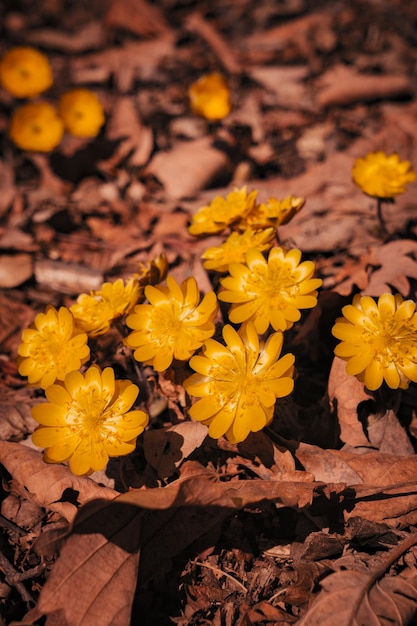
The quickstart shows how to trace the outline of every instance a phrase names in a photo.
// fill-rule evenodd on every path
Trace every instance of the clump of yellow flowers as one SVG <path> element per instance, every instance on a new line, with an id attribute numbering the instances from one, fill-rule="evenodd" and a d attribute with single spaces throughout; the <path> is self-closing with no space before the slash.
<path id="1" fill-rule="evenodd" d="M 135 404 L 140 389 L 133 380 L 117 380 L 111 366 L 101 370 L 94 360 L 99 339 L 112 328 L 121 333 L 121 342 L 141 368 L 152 367 L 155 376 L 170 369 L 182 371 L 181 383 L 189 395 L 188 417 L 207 425 L 209 436 L 216 438 L 224 436 L 232 443 L 242 442 L 249 434 L 268 426 L 274 417 L 276 400 L 289 395 L 294 387 L 294 354 L 282 354 L 284 335 L 301 317 L 301 311 L 315 306 L 321 280 L 313 277 L 315 266 L 310 260 L 302 261 L 300 251 L 275 245 L 277 223 L 287 220 L 301 208 L 305 201 L 291 197 L 282 202 L 272 199 L 263 204 L 257 202 L 257 192 L 243 188 L 231 191 L 226 198 L 216 198 L 209 209 L 214 209 L 215 221 L 209 214 L 200 222 L 209 231 L 236 227 L 218 248 L 208 248 L 201 258 L 208 269 L 225 274 L 212 290 L 201 293 L 196 279 L 192 275 L 179 283 L 169 272 L 166 260 L 162 254 L 147 264 L 143 264 L 133 276 L 105 282 L 99 290 L 79 295 L 70 307 L 49 308 L 36 316 L 32 326 L 24 331 L 19 349 L 19 371 L 31 385 L 41 387 L 45 392 L 47 402 L 33 408 L 33 416 L 39 425 L 33 436 L 34 444 L 44 448 L 45 462 L 67 462 L 74 474 L 86 474 L 103 468 L 111 457 L 127 454 L 134 449 L 136 437 L 146 428 L 150 417 Z M 222 324 L 219 302 L 225 303 L 223 315 L 228 315 L 229 323 Z M 131 371 L 137 376 L 137 365 Z"/>
<path id="2" fill-rule="evenodd" d="M 85 88 L 74 88 L 61 95 L 57 109 L 52 103 L 45 101 L 31 101 L 21 105 L 13 112 L 9 128 L 9 137 L 20 150 L 39 152 L 52 152 L 60 143 L 65 131 L 77 137 L 93 138 L 98 134 L 105 121 L 104 109 L 97 95 Z M 0 61 L 0 86 L 16 98 L 33 98 L 48 90 L 53 85 L 53 72 L 47 56 L 34 48 L 28 46 L 14 47 L 6 52 Z"/>

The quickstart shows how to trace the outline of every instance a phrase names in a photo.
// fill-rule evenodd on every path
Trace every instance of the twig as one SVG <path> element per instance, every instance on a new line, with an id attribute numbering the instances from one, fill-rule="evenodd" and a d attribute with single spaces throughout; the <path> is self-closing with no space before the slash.
<path id="1" fill-rule="evenodd" d="M 237 58 L 235 53 L 223 38 L 211 24 L 204 19 L 200 13 L 193 13 L 187 20 L 186 26 L 191 30 L 197 33 L 203 38 L 216 54 L 219 60 L 223 65 L 227 72 L 234 74 L 239 74 L 241 71 L 241 66 Z"/>
<path id="2" fill-rule="evenodd" d="M 31 604 L 35 604 L 35 600 L 34 600 L 20 580 L 18 580 L 19 574 L 3 554 L 0 551 L 0 570 L 2 570 L 5 575 L 6 582 L 12 586 L 17 590 L 21 597 L 24 602 Z"/>
<path id="3" fill-rule="evenodd" d="M 231 575 L 218 568 L 200 561 L 194 560 L 190 562 L 195 565 L 209 569 L 216 574 L 227 577 L 234 582 L 237 586 L 241 588 L 244 593 L 247 594 L 248 590 L 242 583 Z"/>

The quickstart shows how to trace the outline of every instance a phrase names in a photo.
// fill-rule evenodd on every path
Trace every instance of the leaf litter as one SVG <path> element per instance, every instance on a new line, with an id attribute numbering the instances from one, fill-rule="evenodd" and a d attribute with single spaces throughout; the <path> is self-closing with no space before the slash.
<path id="1" fill-rule="evenodd" d="M 100 136 L 92 140 L 66 138 L 50 156 L 20 152 L 11 145 L 6 132 L 14 101 L 0 90 L 0 134 L 3 148 L 0 163 L 0 303 L 2 314 L 0 366 L 0 440 L 1 496 L 0 623 L 63 625 L 168 625 L 335 624 L 413 624 L 417 613 L 417 521 L 415 389 L 385 399 L 346 375 L 344 363 L 333 356 L 332 324 L 355 293 L 378 295 L 389 290 L 416 300 L 416 252 L 415 183 L 383 211 L 388 233 L 381 232 L 374 203 L 353 185 L 350 172 L 354 158 L 373 150 L 396 151 L 417 166 L 417 105 L 414 92 L 416 38 L 411 26 L 417 18 L 413 3 L 309 3 L 299 0 L 221 3 L 127 0 L 88 3 L 42 0 L 36 12 L 27 12 L 25 1 L 1 5 L 2 53 L 15 44 L 34 44 L 47 53 L 58 77 L 51 96 L 72 85 L 95 86 L 109 119 Z M 293 398 L 278 403 L 280 419 L 238 445 L 207 437 L 204 425 L 186 420 L 187 399 L 179 382 L 144 368 L 139 387 L 153 420 L 131 455 L 110 461 L 106 470 L 85 478 L 73 476 L 66 465 L 47 465 L 29 440 L 35 426 L 29 409 L 42 398 L 18 376 L 16 361 L 21 332 L 47 304 L 69 306 L 79 294 L 120 276 L 129 276 L 139 265 L 163 251 L 178 281 L 193 274 L 206 292 L 211 282 L 198 259 L 207 245 L 219 245 L 219 237 L 203 242 L 190 236 L 186 227 L 194 212 L 218 195 L 226 195 L 236 183 L 258 190 L 261 197 L 305 196 L 307 206 L 279 231 L 281 245 L 296 246 L 314 262 L 323 281 L 318 307 L 293 328 L 289 340 L 296 355 L 297 377 Z M 233 107 L 230 116 L 212 125 L 190 115 L 186 88 L 204 72 L 226 71 L 232 90 Z M 128 373 L 130 366 L 116 332 L 97 348 L 96 359 Z"/>

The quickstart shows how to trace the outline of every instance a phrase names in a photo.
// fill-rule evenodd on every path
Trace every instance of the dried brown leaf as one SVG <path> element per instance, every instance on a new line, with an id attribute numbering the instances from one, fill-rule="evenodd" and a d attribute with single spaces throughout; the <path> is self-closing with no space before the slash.
<path id="1" fill-rule="evenodd" d="M 381 565 L 369 572 L 365 564 L 356 563 L 354 568 L 333 573 L 321 580 L 320 585 L 322 589 L 317 599 L 299 622 L 300 626 L 333 626 L 337 614 L 337 623 L 341 626 L 358 626 L 362 624 L 380 624 L 391 623 L 399 626 L 411 623 L 417 613 L 417 574 L 405 576 L 401 574 L 385 575 L 395 558 L 399 558 L 402 552 L 417 542 L 417 537 L 415 532 L 397 548 L 387 555 Z"/>
<path id="2" fill-rule="evenodd" d="M 25 387 L 25 388 L 14 390 L 2 387 L 0 387 L 0 441 L 9 441 L 13 440 L 18 441 L 24 439 L 28 434 L 33 432 L 37 424 L 33 419 L 31 413 L 31 407 L 34 403 L 33 391 Z M 39 404 L 39 398 L 35 401 Z"/>
<path id="3" fill-rule="evenodd" d="M 105 166 L 109 170 L 129 155 L 129 161 L 132 166 L 142 166 L 147 162 L 151 153 L 153 146 L 153 135 L 151 129 L 144 127 L 141 122 L 138 112 L 135 107 L 132 98 L 122 96 L 114 103 L 111 115 L 107 125 L 107 137 L 111 140 L 121 140 L 119 145 L 115 152 L 109 159 L 101 162 L 101 167 Z"/>
<path id="4" fill-rule="evenodd" d="M 167 196 L 174 199 L 189 198 L 195 196 L 198 191 L 205 188 L 210 181 L 214 179 L 215 175 L 231 167 L 226 153 L 213 146 L 213 137 L 206 136 L 195 140 L 178 142 L 171 150 L 158 152 L 151 161 L 146 172 L 156 177 L 164 186 Z"/>
<path id="5" fill-rule="evenodd" d="M 32 259 L 31 255 L 24 253 L 19 254 L 10 255 L 4 254 L 0 255 L 0 288 L 11 288 L 20 285 L 30 279 L 33 271 L 32 264 Z"/>
<path id="6" fill-rule="evenodd" d="M 35 45 L 73 53 L 89 51 L 100 48 L 105 45 L 106 39 L 106 31 L 101 22 L 92 21 L 77 29 L 72 32 L 66 32 L 56 29 L 38 29 L 33 32 L 26 33 L 27 41 Z"/>
<path id="7" fill-rule="evenodd" d="M 66 466 L 46 464 L 42 459 L 41 453 L 22 444 L 4 441 L 0 441 L 0 462 L 6 469 L 16 482 L 20 484 L 24 496 L 31 499 L 37 504 L 47 509 L 58 513 L 70 521 L 74 518 L 77 512 L 77 507 L 95 498 L 113 499 L 118 493 L 109 488 L 100 486 L 90 478 L 74 476 Z"/>
<path id="8" fill-rule="evenodd" d="M 146 80 L 152 79 L 160 62 L 164 58 L 174 54 L 173 39 L 171 35 L 148 41 L 128 41 L 119 47 L 107 48 L 102 51 L 88 55 L 79 56 L 74 58 L 71 63 L 72 81 L 76 84 L 84 84 L 90 82 L 105 83 L 113 74 L 116 79 L 118 89 L 122 92 L 130 90 L 136 77 Z"/>
<path id="9" fill-rule="evenodd" d="M 415 481 L 395 486 L 383 488 L 372 488 L 365 485 L 356 485 L 352 491 L 347 490 L 344 501 L 345 506 L 344 515 L 345 520 L 358 517 L 381 524 L 385 524 L 393 528 L 408 528 L 417 523 L 417 491 Z"/>
<path id="10" fill-rule="evenodd" d="M 33 624 L 42 616 L 46 614 L 48 626 L 124 626 L 129 623 L 140 558 L 139 579 L 142 583 L 160 574 L 171 558 L 223 521 L 235 508 L 233 501 L 225 494 L 221 486 L 203 476 L 176 481 L 167 487 L 147 490 L 133 490 L 110 502 L 99 500 L 90 503 L 81 509 L 74 523 L 73 530 L 59 557 L 47 582 L 43 587 L 37 606 L 27 614 L 21 624 Z"/>
<path id="11" fill-rule="evenodd" d="M 144 452 L 146 460 L 156 471 L 161 479 L 167 479 L 173 474 L 181 463 L 185 459 L 196 449 L 200 446 L 207 435 L 207 427 L 198 422 L 182 422 L 166 429 L 151 430 L 144 433 L 143 442 Z"/>
<path id="12" fill-rule="evenodd" d="M 320 78 L 318 82 L 318 92 L 317 101 L 321 107 L 335 106 L 350 104 L 354 102 L 374 100 L 382 98 L 388 98 L 404 96 L 410 93 L 411 85 L 409 78 L 405 75 L 371 74 L 360 74 L 350 67 L 345 65 L 340 64 L 331 68 L 324 74 Z"/>
<path id="13" fill-rule="evenodd" d="M 410 294 L 410 283 L 409 278 L 417 279 L 417 242 L 405 239 L 390 242 L 382 246 L 376 247 L 371 250 L 370 262 L 375 266 L 381 266 L 371 274 L 368 286 L 364 289 L 363 293 L 369 295 L 376 296 L 396 290 L 405 297 Z"/>
<path id="14" fill-rule="evenodd" d="M 365 432 L 362 424 L 358 418 L 358 405 L 362 402 L 370 400 L 370 395 L 365 391 L 364 386 L 356 377 L 347 374 L 346 369 L 346 362 L 336 356 L 333 361 L 329 376 L 328 387 L 328 393 L 333 412 L 336 414 L 340 427 L 340 440 L 352 446 L 369 446 L 369 440 Z"/>
<path id="15" fill-rule="evenodd" d="M 163 13 L 156 5 L 145 0 L 112 0 L 107 11 L 105 18 L 105 23 L 109 26 L 117 28 L 121 28 L 136 34 L 136 35 L 148 37 L 161 35 L 170 31 L 169 26 L 164 17 Z"/>
<path id="16" fill-rule="evenodd" d="M 353 485 L 364 484 L 375 487 L 385 487 L 412 482 L 415 478 L 417 470 L 417 455 L 403 456 L 382 453 L 378 451 L 371 451 L 359 454 L 354 450 L 337 450 L 325 449 L 309 444 L 300 443 L 295 451 L 295 455 L 305 470 L 313 475 L 316 481 L 339 483 L 346 483 L 346 485 Z"/>

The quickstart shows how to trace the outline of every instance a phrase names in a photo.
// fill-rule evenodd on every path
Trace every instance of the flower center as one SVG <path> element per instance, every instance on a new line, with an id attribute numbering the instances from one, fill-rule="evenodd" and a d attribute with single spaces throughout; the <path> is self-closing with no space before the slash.
<path id="1" fill-rule="evenodd" d="M 290 301 L 295 299 L 299 292 L 299 286 L 294 280 L 290 268 L 284 266 L 279 268 L 273 268 L 269 267 L 266 274 L 255 271 L 251 274 L 248 293 L 253 292 L 256 296 L 264 298 L 272 306 L 282 308 Z M 272 298 L 275 301 L 271 302 Z"/>
<path id="2" fill-rule="evenodd" d="M 67 417 L 69 426 L 72 432 L 82 438 L 84 437 L 92 439 L 94 441 L 99 442 L 117 434 L 117 429 L 112 418 L 116 417 L 111 408 L 107 408 L 109 403 L 109 399 L 95 389 L 91 389 L 89 394 L 83 395 L 82 404 L 74 400 L 69 406 Z"/>
<path id="3" fill-rule="evenodd" d="M 175 316 L 172 311 L 162 307 L 158 307 L 153 311 L 152 320 L 151 340 L 161 346 L 168 344 L 169 345 L 173 344 L 180 333 L 182 328 L 182 321 L 179 316 Z"/>
<path id="4" fill-rule="evenodd" d="M 417 334 L 413 332 L 405 325 L 391 320 L 387 321 L 380 321 L 374 327 L 364 330 L 362 334 L 364 341 L 370 345 L 374 353 L 374 357 L 385 366 L 393 362 L 397 362 L 403 358 L 408 357 L 414 359 L 412 355 L 416 353 L 417 345 Z"/>

